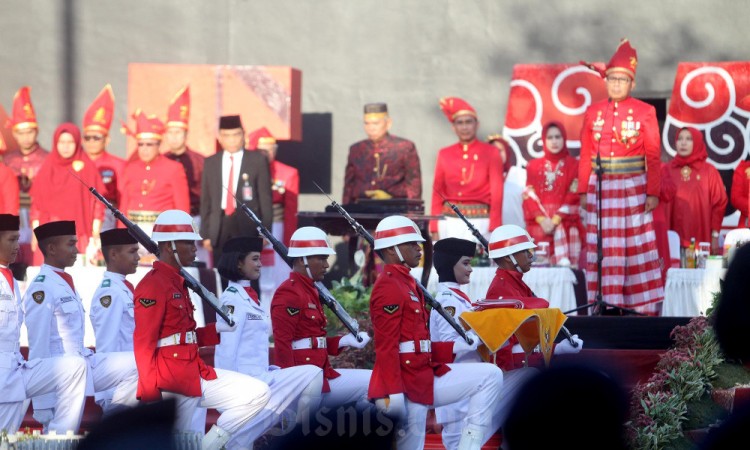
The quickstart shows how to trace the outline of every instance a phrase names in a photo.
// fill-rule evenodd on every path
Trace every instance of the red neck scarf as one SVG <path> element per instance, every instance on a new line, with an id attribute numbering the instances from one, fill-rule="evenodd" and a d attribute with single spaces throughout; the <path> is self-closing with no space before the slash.
<path id="1" fill-rule="evenodd" d="M 542 139 L 544 155 L 544 158 L 555 164 L 569 155 L 566 142 L 567 138 L 565 129 L 561 123 L 554 121 L 550 121 L 543 126 L 542 135 Z M 551 127 L 555 127 L 560 131 L 563 141 L 563 148 L 558 153 L 554 154 L 547 148 L 546 137 L 548 132 Z"/>
<path id="2" fill-rule="evenodd" d="M 675 146 L 680 133 L 683 130 L 688 130 L 692 136 L 693 144 L 693 150 L 691 154 L 684 157 L 678 154 L 674 158 L 670 163 L 673 168 L 681 168 L 685 166 L 689 166 L 696 169 L 700 168 L 704 164 L 708 157 L 705 143 L 702 135 L 700 131 L 691 127 L 685 127 L 678 130 L 675 137 Z"/>

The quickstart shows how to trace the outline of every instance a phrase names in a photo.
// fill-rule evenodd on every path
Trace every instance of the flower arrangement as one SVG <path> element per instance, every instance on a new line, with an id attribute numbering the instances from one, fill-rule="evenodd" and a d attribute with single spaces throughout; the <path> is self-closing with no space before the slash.
<path id="1" fill-rule="evenodd" d="M 637 385 L 633 391 L 631 399 L 631 419 L 627 426 L 632 449 L 654 450 L 666 448 L 683 437 L 683 426 L 688 419 L 688 403 L 710 394 L 713 388 L 711 382 L 717 376 L 716 369 L 724 360 L 707 317 L 695 317 L 685 326 L 677 327 L 670 333 L 676 344 L 663 355 L 654 372 L 646 383 Z"/>

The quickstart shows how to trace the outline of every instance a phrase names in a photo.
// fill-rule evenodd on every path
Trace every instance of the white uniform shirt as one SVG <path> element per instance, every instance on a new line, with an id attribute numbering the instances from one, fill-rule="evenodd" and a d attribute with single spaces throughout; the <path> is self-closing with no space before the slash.
<path id="1" fill-rule="evenodd" d="M 44 263 L 35 279 L 28 287 L 23 298 L 23 307 L 28 334 L 29 348 L 29 359 L 42 358 L 67 354 L 88 356 L 92 354 L 91 350 L 84 347 L 85 312 L 80 297 L 56 271 L 60 271 Z"/>
<path id="2" fill-rule="evenodd" d="M 23 321 L 23 316 L 19 286 L 15 279 L 13 279 L 13 290 L 4 275 L 0 275 L 0 403 L 22 401 L 26 399 L 26 394 L 20 368 L 24 361 L 19 351 L 20 326 Z"/>
<path id="3" fill-rule="evenodd" d="M 526 226 L 522 204 L 523 202 L 523 194 L 526 184 L 527 173 L 525 169 L 517 166 L 511 166 L 504 182 L 502 222 L 504 225 L 509 224 L 515 224 L 525 229 Z"/>
<path id="4" fill-rule="evenodd" d="M 435 299 L 442 305 L 445 310 L 453 316 L 456 321 L 462 313 L 469 310 L 472 306 L 469 302 L 451 289 L 460 289 L 460 284 L 453 282 L 442 282 L 438 284 L 438 291 Z M 432 341 L 453 342 L 464 339 L 435 311 L 431 311 L 430 316 L 430 333 Z M 455 363 L 472 362 L 482 362 L 481 358 L 478 352 L 473 351 L 469 352 L 463 352 L 456 355 Z"/>
<path id="5" fill-rule="evenodd" d="M 216 368 L 231 370 L 262 379 L 263 375 L 268 372 L 269 364 L 268 348 L 271 331 L 271 322 L 270 315 L 265 312 L 263 307 L 250 298 L 244 288 L 243 283 L 249 286 L 249 282 L 238 283 L 230 281 L 227 288 L 222 294 L 220 298 L 221 305 L 226 305 L 233 314 L 233 318 L 237 325 L 235 331 L 221 333 L 221 341 L 215 348 L 214 362 Z M 216 320 L 222 320 L 218 316 Z"/>
<path id="6" fill-rule="evenodd" d="M 90 319 L 94 330 L 97 352 L 110 352 L 133 351 L 134 311 L 133 294 L 125 283 L 125 275 L 106 271 L 102 282 L 93 295 L 91 303 Z"/>

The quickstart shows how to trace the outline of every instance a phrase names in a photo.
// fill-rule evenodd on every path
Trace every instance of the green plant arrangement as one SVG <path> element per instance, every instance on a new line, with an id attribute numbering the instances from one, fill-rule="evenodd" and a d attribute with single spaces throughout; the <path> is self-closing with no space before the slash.
<path id="1" fill-rule="evenodd" d="M 369 335 L 373 337 L 373 330 L 369 312 L 369 303 L 372 286 L 366 287 L 361 284 L 358 278 L 344 278 L 339 281 L 333 281 L 330 291 L 343 307 L 359 324 L 360 331 L 367 331 Z M 350 348 L 331 358 L 331 362 L 334 368 L 360 368 L 371 369 L 374 364 L 374 341 L 361 349 Z M 341 335 L 349 332 L 333 313 L 326 308 L 326 313 L 328 324 L 328 336 Z"/>
<path id="2" fill-rule="evenodd" d="M 675 342 L 674 346 L 662 356 L 654 372 L 646 383 L 640 383 L 632 390 L 631 405 L 631 419 L 627 424 L 630 448 L 639 450 L 680 449 L 694 449 L 696 441 L 706 433 L 694 433 L 690 430 L 706 430 L 722 421 L 728 414 L 731 400 L 718 401 L 732 387 L 750 382 L 750 373 L 741 365 L 723 358 L 708 317 L 694 317 L 687 325 L 674 328 L 671 335 Z M 715 295 L 715 303 L 720 296 Z M 693 433 L 700 437 L 692 438 Z"/>

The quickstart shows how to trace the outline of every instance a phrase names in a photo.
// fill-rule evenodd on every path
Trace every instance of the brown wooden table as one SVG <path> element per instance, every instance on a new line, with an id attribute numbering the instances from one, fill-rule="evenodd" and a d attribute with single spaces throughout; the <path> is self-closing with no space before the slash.
<path id="1" fill-rule="evenodd" d="M 357 236 L 355 231 L 345 218 L 336 212 L 299 211 L 297 215 L 299 219 L 311 219 L 315 226 L 334 236 Z M 404 213 L 402 215 L 414 221 L 418 227 L 425 241 L 423 246 L 424 250 L 424 267 L 432 267 L 432 240 L 429 231 L 429 221 L 434 220 L 442 220 L 444 216 L 433 216 Z M 350 213 L 351 217 L 359 223 L 372 234 L 380 221 L 390 214 L 356 213 Z M 352 265 L 357 240 L 349 240 L 349 261 Z M 424 271 L 421 280 L 422 285 L 426 286 L 429 276 L 429 271 Z"/>

